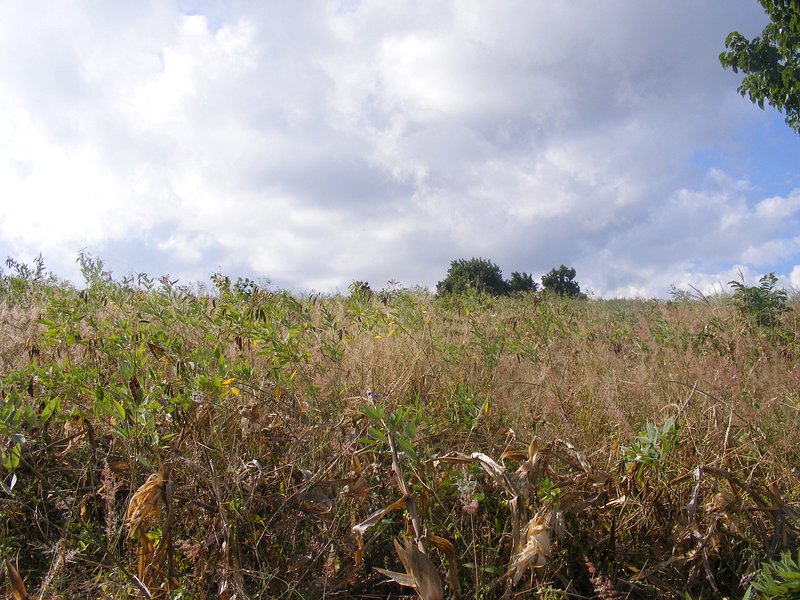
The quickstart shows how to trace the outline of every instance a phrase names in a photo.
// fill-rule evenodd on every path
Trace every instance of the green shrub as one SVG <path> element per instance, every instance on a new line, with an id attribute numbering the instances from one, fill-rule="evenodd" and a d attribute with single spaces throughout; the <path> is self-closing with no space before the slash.
<path id="1" fill-rule="evenodd" d="M 741 281 L 732 280 L 728 283 L 734 291 L 732 302 L 741 314 L 748 318 L 752 318 L 758 325 L 766 327 L 773 327 L 777 324 L 781 314 L 790 310 L 787 305 L 788 295 L 785 289 L 775 289 L 778 280 L 774 273 L 768 273 L 759 280 L 760 286 L 746 286 L 742 277 Z"/>

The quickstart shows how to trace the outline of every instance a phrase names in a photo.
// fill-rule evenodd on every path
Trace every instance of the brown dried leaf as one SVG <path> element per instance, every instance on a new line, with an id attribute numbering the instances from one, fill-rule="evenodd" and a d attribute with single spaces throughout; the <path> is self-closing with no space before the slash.
<path id="1" fill-rule="evenodd" d="M 529 457 L 527 451 L 521 450 L 506 450 L 500 455 L 500 460 L 508 460 L 520 462 L 525 460 Z"/>
<path id="2" fill-rule="evenodd" d="M 573 444 L 564 440 L 556 439 L 552 443 L 549 449 L 550 454 L 569 464 L 573 467 L 584 471 L 588 476 L 592 480 L 600 483 L 604 483 L 610 479 L 609 474 L 594 468 L 588 460 L 583 452 L 579 451 Z"/>
<path id="3" fill-rule="evenodd" d="M 18 572 L 12 563 L 8 559 L 4 560 L 6 571 L 10 580 L 11 590 L 14 600 L 28 600 L 29 596 L 24 585 L 24 583 Z"/>
<path id="4" fill-rule="evenodd" d="M 478 452 L 474 452 L 469 456 L 459 453 L 453 453 L 439 458 L 438 461 L 443 462 L 457 464 L 468 464 L 477 462 L 498 485 L 502 487 L 513 496 L 517 496 L 517 491 L 509 478 L 505 467 L 501 466 L 490 457 L 485 454 Z"/>
<path id="5" fill-rule="evenodd" d="M 365 476 L 361 475 L 358 479 L 347 487 L 345 493 L 349 495 L 360 497 L 365 496 L 368 492 L 370 487 L 369 482 Z"/>
<path id="6" fill-rule="evenodd" d="M 407 501 L 406 497 L 402 497 L 386 507 L 375 512 L 362 522 L 352 527 L 352 530 L 362 536 L 370 528 L 377 524 L 381 519 L 392 511 L 401 509 L 405 507 Z"/>
<path id="7" fill-rule="evenodd" d="M 729 515 L 736 511 L 739 507 L 739 500 L 737 496 L 730 492 L 722 490 L 715 494 L 712 500 L 707 507 L 707 511 L 710 512 L 715 510 Z"/>
<path id="8" fill-rule="evenodd" d="M 534 455 L 538 452 L 539 440 L 537 436 L 534 436 L 531 441 L 529 445 L 528 454 L 528 458 L 529 460 L 533 459 Z"/>
<path id="9" fill-rule="evenodd" d="M 376 567 L 375 570 L 393 580 L 397 583 L 403 586 L 410 587 L 415 587 L 415 582 L 412 576 L 406 573 L 402 573 L 388 570 Z"/>
<path id="10" fill-rule="evenodd" d="M 499 484 L 502 486 L 507 486 L 508 484 L 507 476 L 505 467 L 500 465 L 487 455 L 479 452 L 474 452 L 469 457 L 478 462 L 483 469 Z M 515 492 L 512 487 L 510 491 Z"/>
<path id="11" fill-rule="evenodd" d="M 533 517 L 528 523 L 525 536 L 526 542 L 524 546 L 513 559 L 505 576 L 512 578 L 512 585 L 516 585 L 529 567 L 541 567 L 545 565 L 550 555 L 551 539 L 551 524 L 554 511 L 551 507 L 546 514 Z"/>
<path id="12" fill-rule="evenodd" d="M 429 534 L 424 538 L 439 550 L 444 553 L 448 561 L 448 572 L 447 581 L 454 596 L 460 595 L 460 587 L 458 575 L 458 562 L 455 551 L 454 545 L 447 539 L 433 534 Z"/>
<path id="13" fill-rule="evenodd" d="M 158 345 L 148 341 L 147 344 L 148 347 L 153 356 L 158 360 L 164 357 L 165 352 L 164 348 Z"/>
<path id="14" fill-rule="evenodd" d="M 145 535 L 139 535 L 137 542 L 137 573 L 140 580 L 147 586 L 152 586 L 154 582 L 149 568 L 153 563 L 155 555 L 155 550 L 154 543 Z"/>
<path id="15" fill-rule="evenodd" d="M 402 545 L 395 538 L 394 545 L 397 553 L 407 572 L 407 576 L 394 572 L 389 572 L 396 576 L 400 574 L 401 578 L 391 577 L 402 585 L 413 587 L 422 600 L 442 600 L 444 594 L 441 579 L 438 572 L 429 557 L 420 550 L 412 541 L 408 540 Z M 412 582 L 403 584 L 400 579 Z"/>
<path id="16" fill-rule="evenodd" d="M 160 471 L 150 475 L 144 484 L 140 486 L 130 500 L 125 520 L 130 530 L 130 537 L 134 537 L 137 531 L 150 521 L 156 518 L 160 515 L 165 480 L 163 475 Z"/>

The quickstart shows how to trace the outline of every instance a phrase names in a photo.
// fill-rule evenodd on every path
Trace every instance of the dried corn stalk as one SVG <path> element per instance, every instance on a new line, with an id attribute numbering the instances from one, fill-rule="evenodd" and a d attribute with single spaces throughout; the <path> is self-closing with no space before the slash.
<path id="1" fill-rule="evenodd" d="M 129 528 L 131 538 L 135 537 L 136 533 L 159 516 L 163 500 L 164 485 L 165 481 L 163 475 L 160 471 L 150 475 L 144 484 L 138 488 L 130 500 L 125 520 Z"/>
<path id="2" fill-rule="evenodd" d="M 425 554 L 410 540 L 406 540 L 402 546 L 395 538 L 394 546 L 400 560 L 407 572 L 403 573 L 381 569 L 375 569 L 401 585 L 414 588 L 421 600 L 443 600 L 444 594 L 441 579 L 438 572 L 429 557 Z"/>
<path id="3" fill-rule="evenodd" d="M 552 524 L 555 514 L 555 509 L 548 507 L 532 518 L 528 523 L 524 538 L 524 542 L 514 556 L 505 577 L 510 577 L 512 586 L 516 586 L 529 567 L 535 568 L 544 566 L 550 556 Z"/>
<path id="4" fill-rule="evenodd" d="M 154 561 L 156 560 L 154 543 L 146 536 L 146 528 L 156 519 L 160 516 L 162 504 L 164 500 L 165 482 L 164 474 L 160 471 L 149 476 L 145 483 L 139 487 L 130 500 L 125 520 L 130 531 L 129 537 L 136 540 L 137 548 L 137 568 L 139 579 L 145 586 L 152 586 L 155 582 Z"/>

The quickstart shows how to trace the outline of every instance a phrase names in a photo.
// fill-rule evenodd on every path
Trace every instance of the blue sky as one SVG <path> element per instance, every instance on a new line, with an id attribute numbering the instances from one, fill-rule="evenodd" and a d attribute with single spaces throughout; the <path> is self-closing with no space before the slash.
<path id="1" fill-rule="evenodd" d="M 51 270 L 66 278 L 80 277 L 74 260 L 82 247 L 104 260 L 116 276 L 144 271 L 189 282 L 204 281 L 215 271 L 271 279 L 274 285 L 298 291 L 343 291 L 356 278 L 380 288 L 390 280 L 433 287 L 455 258 L 490 257 L 504 270 L 541 274 L 562 263 L 575 266 L 582 286 L 598 296 L 666 296 L 671 285 L 717 291 L 741 271 L 749 280 L 775 270 L 785 286 L 800 287 L 800 141 L 774 110 L 761 111 L 735 91 L 741 76 L 722 70 L 717 57 L 730 30 L 756 35 L 767 21 L 757 0 L 573 0 L 387 2 L 383 0 L 293 3 L 270 1 L 182 2 L 151 0 L 136 3 L 53 0 L 42 6 L 9 0 L 0 23 L 0 255 L 29 261 L 40 252 Z"/>

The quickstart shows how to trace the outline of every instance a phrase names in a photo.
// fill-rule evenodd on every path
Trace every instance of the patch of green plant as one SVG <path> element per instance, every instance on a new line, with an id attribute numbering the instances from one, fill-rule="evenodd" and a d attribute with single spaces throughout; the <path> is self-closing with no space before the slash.
<path id="1" fill-rule="evenodd" d="M 370 406 L 365 404 L 362 408 L 363 414 L 374 424 L 368 429 L 371 437 L 383 443 L 388 444 L 388 439 L 384 431 L 389 430 L 400 449 L 415 463 L 420 463 L 419 449 L 417 439 L 419 430 L 425 421 L 416 406 L 398 406 L 395 411 L 387 411 L 381 405 Z"/>
<path id="2" fill-rule="evenodd" d="M 784 551 L 779 559 L 764 563 L 749 586 L 744 596 L 744 600 L 767 598 L 771 599 L 784 598 L 800 598 L 800 551 L 798 551 L 797 558 L 793 558 L 790 551 Z"/>
<path id="3" fill-rule="evenodd" d="M 489 401 L 481 398 L 470 385 L 457 384 L 450 394 L 450 396 L 448 404 L 450 408 L 450 418 L 453 425 L 460 429 L 471 430 L 482 413 L 488 413 L 490 406 Z"/>
<path id="4" fill-rule="evenodd" d="M 664 460 L 671 450 L 676 447 L 680 425 L 672 418 L 668 418 L 661 427 L 648 421 L 644 430 L 639 433 L 631 445 L 622 447 L 624 464 L 630 469 L 635 465 L 637 479 L 641 479 L 646 468 L 657 468 L 663 466 Z"/>
<path id="5" fill-rule="evenodd" d="M 759 326 L 768 327 L 776 326 L 781 315 L 791 309 L 787 306 L 788 294 L 785 289 L 775 289 L 778 281 L 776 275 L 771 272 L 760 278 L 758 286 L 746 286 L 742 276 L 742 281 L 731 280 L 729 284 L 733 290 L 732 302 L 743 316 L 753 319 Z"/>

